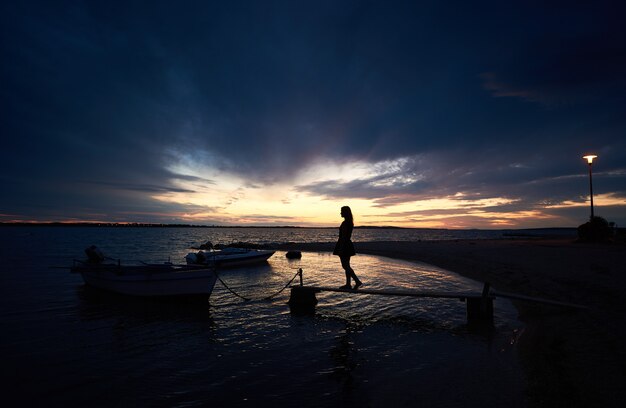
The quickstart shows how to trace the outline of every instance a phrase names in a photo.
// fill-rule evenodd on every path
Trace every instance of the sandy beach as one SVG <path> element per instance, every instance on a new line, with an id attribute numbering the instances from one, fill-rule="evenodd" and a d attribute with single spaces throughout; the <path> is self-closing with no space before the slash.
<path id="1" fill-rule="evenodd" d="M 583 305 L 587 309 L 576 309 L 523 301 L 513 301 L 526 328 L 519 341 L 519 353 L 526 375 L 529 406 L 535 407 L 621 407 L 626 396 L 623 384 L 626 384 L 626 302 L 623 297 L 626 286 L 626 245 L 622 243 L 604 244 L 574 243 L 572 239 L 542 239 L 471 240 L 402 242 L 367 242 L 355 243 L 357 252 L 428 263 L 481 282 L 489 282 L 495 290 Z M 282 245 L 279 249 L 296 249 L 304 251 L 331 251 L 334 244 L 330 243 Z"/>

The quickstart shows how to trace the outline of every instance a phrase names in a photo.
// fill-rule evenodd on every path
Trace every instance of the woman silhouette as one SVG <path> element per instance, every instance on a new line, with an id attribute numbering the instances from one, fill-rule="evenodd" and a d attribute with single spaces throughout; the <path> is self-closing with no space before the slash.
<path id="1" fill-rule="evenodd" d="M 351 277 L 355 282 L 354 290 L 363 284 L 356 275 L 350 265 L 350 257 L 356 254 L 355 251 L 354 246 L 351 240 L 351 236 L 353 229 L 353 216 L 350 207 L 346 206 L 341 208 L 341 215 L 344 219 L 339 228 L 339 239 L 332 254 L 340 256 L 342 266 L 345 271 L 346 279 L 346 284 L 339 288 L 344 289 L 351 289 Z"/>

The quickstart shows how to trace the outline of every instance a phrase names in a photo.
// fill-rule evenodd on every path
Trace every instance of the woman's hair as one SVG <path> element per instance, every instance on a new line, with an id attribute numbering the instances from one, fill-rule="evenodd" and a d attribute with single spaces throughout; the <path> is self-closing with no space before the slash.
<path id="1" fill-rule="evenodd" d="M 344 216 L 345 220 L 350 222 L 351 224 L 355 223 L 353 221 L 353 216 L 351 210 L 349 206 L 345 206 L 341 207 L 341 212 Z"/>

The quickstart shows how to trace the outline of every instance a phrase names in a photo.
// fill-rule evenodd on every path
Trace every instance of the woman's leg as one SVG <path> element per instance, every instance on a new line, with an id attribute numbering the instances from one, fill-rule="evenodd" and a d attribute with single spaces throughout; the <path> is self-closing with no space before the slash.
<path id="1" fill-rule="evenodd" d="M 351 270 L 353 275 L 353 272 L 350 266 L 350 257 L 348 256 L 342 256 L 340 257 L 342 268 L 344 269 L 346 277 L 346 286 L 350 286 L 351 284 Z"/>
<path id="2" fill-rule="evenodd" d="M 344 256 L 340 257 L 342 266 L 345 271 L 346 277 L 346 285 L 350 285 L 350 278 L 354 279 L 354 280 L 357 285 L 361 285 L 361 282 L 356 275 L 353 269 L 351 268 L 350 263 L 350 256 L 348 256 L 342 257 Z"/>

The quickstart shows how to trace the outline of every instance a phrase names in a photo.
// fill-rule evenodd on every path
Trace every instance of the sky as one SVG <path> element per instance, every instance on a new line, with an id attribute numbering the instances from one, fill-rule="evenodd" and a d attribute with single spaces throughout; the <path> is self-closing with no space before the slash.
<path id="1" fill-rule="evenodd" d="M 27 1 L 3 2 L 0 8 L 1 89 L 0 222 L 139 222 L 211 225 L 260 225 L 337 226 L 341 221 L 340 206 L 350 205 L 357 225 L 441 228 L 529 228 L 578 226 L 589 219 L 589 167 L 581 157 L 588 152 L 599 155 L 592 167 L 595 214 L 626 227 L 626 4 L 621 1 L 476 1 L 122 1 Z"/>

